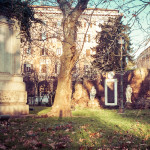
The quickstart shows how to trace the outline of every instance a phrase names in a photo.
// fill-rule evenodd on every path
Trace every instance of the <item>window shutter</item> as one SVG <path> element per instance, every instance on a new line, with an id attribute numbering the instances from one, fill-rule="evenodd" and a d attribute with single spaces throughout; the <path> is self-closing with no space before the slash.
<path id="1" fill-rule="evenodd" d="M 42 56 L 42 48 L 40 51 L 40 56 Z"/>
<path id="2" fill-rule="evenodd" d="M 24 73 L 26 73 L 26 64 L 24 64 Z"/>
<path id="3" fill-rule="evenodd" d="M 49 37 L 48 33 L 46 33 L 46 39 L 50 38 Z"/>
<path id="4" fill-rule="evenodd" d="M 40 33 L 39 36 L 39 40 L 42 40 L 42 33 Z"/>
<path id="5" fill-rule="evenodd" d="M 55 72 L 57 75 L 57 64 L 55 64 Z"/>
<path id="6" fill-rule="evenodd" d="M 33 64 L 31 64 L 31 70 L 33 70 Z"/>
<path id="7" fill-rule="evenodd" d="M 90 33 L 88 36 L 88 42 L 90 42 Z"/>

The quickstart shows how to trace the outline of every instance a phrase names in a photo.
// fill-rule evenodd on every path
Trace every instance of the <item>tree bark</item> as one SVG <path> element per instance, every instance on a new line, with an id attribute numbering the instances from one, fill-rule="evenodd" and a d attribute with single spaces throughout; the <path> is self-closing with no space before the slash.
<path id="1" fill-rule="evenodd" d="M 63 49 L 67 49 L 67 50 L 61 57 L 61 64 L 60 73 L 58 77 L 58 83 L 57 87 L 56 92 L 54 103 L 52 107 L 51 113 L 50 111 L 48 114 L 48 116 L 67 117 L 68 117 L 72 116 L 71 111 L 71 102 L 72 88 L 72 84 L 71 77 L 72 79 L 71 73 L 74 63 L 73 57 L 70 57 L 73 55 L 70 55 L 72 47 L 72 44 L 68 44 L 66 41 L 63 45 Z"/>
<path id="2" fill-rule="evenodd" d="M 78 57 L 78 53 L 76 49 L 77 26 L 77 22 L 79 18 L 83 11 L 87 8 L 87 4 L 89 0 L 79 0 L 78 3 L 74 9 L 73 10 L 69 2 L 65 0 L 57 0 L 58 3 L 61 10 L 62 10 L 63 16 L 63 22 L 62 20 L 63 28 L 63 43 L 62 41 L 63 49 L 63 54 L 61 57 L 61 64 L 60 73 L 58 77 L 58 83 L 56 91 L 56 93 L 53 106 L 52 105 L 52 109 L 48 114 L 48 116 L 66 117 L 70 117 L 72 116 L 71 109 L 71 105 L 72 85 L 72 77 L 71 73 L 75 63 Z"/>

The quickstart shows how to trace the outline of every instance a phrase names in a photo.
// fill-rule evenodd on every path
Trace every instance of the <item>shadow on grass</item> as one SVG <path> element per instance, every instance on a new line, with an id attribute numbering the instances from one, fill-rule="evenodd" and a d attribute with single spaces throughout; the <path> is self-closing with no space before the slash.
<path id="1" fill-rule="evenodd" d="M 11 120 L 12 124 L 9 128 L 5 128 L 0 136 L 0 142 L 5 143 L 6 148 L 12 148 L 12 143 L 7 143 L 7 138 L 9 137 L 13 143 L 13 145 L 17 145 L 16 150 L 17 148 L 30 149 L 36 148 L 39 149 L 67 149 L 71 150 L 82 149 L 96 149 L 100 148 L 109 149 L 121 149 L 119 150 L 126 149 L 149 149 L 150 145 L 147 144 L 150 143 L 148 135 L 148 128 L 144 124 L 141 119 L 140 123 L 137 117 L 135 120 L 133 115 L 137 113 L 133 113 L 132 119 L 122 115 L 118 114 L 116 110 L 101 110 L 83 109 L 81 110 L 77 110 L 73 112 L 73 118 L 57 118 L 53 117 L 49 118 L 35 118 L 37 117 L 23 119 Z M 42 112 L 43 114 L 47 112 L 47 109 L 51 109 L 48 107 L 41 107 L 34 110 L 37 114 Z M 39 148 L 39 144 L 33 144 L 37 142 L 42 143 Z M 132 110 L 126 113 L 128 114 L 132 114 Z M 3 127 L 0 127 L 1 132 Z M 32 144 L 29 144 L 31 140 Z"/>
<path id="2" fill-rule="evenodd" d="M 47 124 L 45 128 L 49 127 L 50 128 L 56 129 L 55 132 L 56 133 L 54 137 L 53 137 L 57 142 L 60 132 L 62 135 L 63 129 L 64 128 L 60 128 L 60 130 L 54 127 L 66 126 L 64 125 L 69 124 L 72 126 L 71 130 L 67 130 L 67 129 L 64 130 L 64 134 L 68 134 L 71 138 L 73 142 L 68 146 L 71 148 L 79 147 L 88 148 L 109 148 L 114 149 L 112 148 L 120 149 L 129 148 L 127 149 L 134 148 L 139 149 L 137 148 L 144 149 L 149 148 L 150 144 L 149 146 L 148 144 L 150 141 L 148 138 L 148 127 L 143 125 L 141 121 L 140 125 L 138 118 L 137 120 L 130 118 L 125 118 L 125 117 L 118 114 L 116 110 L 79 110 L 73 112 L 73 117 L 71 118 L 61 118 L 63 119 L 52 118 L 40 119 L 40 122 L 47 122 Z"/>
<path id="3" fill-rule="evenodd" d="M 51 107 L 41 106 L 30 106 L 30 109 L 29 114 L 33 114 L 40 115 L 48 113 L 51 109 Z"/>
<path id="4" fill-rule="evenodd" d="M 125 113 L 123 114 L 122 115 L 123 118 L 127 118 L 135 121 L 138 120 L 140 122 L 142 122 L 146 124 L 150 124 L 150 109 L 136 109 L 132 110 L 125 110 Z"/>

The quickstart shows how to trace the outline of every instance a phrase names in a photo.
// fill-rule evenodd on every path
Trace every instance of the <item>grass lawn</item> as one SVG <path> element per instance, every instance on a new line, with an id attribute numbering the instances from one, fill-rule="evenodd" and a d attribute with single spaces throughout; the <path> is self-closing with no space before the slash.
<path id="1" fill-rule="evenodd" d="M 34 110 L 29 113 L 32 114 L 37 114 L 37 116 L 22 118 L 12 118 L 10 121 L 10 125 L 7 126 L 3 124 L 0 125 L 0 149 L 30 150 L 35 149 L 41 149 L 46 150 L 53 149 L 84 150 L 106 149 L 120 149 L 118 150 L 127 149 L 141 149 L 146 150 L 150 149 L 150 110 L 126 110 L 124 114 L 118 114 L 117 110 L 99 109 L 101 110 L 91 109 L 78 109 L 73 112 L 73 118 L 54 118 L 56 117 L 48 118 L 41 117 L 39 116 L 46 113 L 52 108 L 46 107 L 34 107 Z"/>

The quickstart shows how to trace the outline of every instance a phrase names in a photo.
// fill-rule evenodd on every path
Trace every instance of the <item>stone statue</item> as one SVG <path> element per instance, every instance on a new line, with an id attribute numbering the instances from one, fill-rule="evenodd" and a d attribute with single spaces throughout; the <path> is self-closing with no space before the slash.
<path id="1" fill-rule="evenodd" d="M 95 87 L 93 85 L 90 92 L 90 100 L 94 100 L 95 99 L 96 91 Z"/>
<path id="2" fill-rule="evenodd" d="M 126 92 L 126 102 L 131 103 L 132 103 L 131 100 L 132 93 L 132 89 L 130 85 L 127 85 Z"/>

